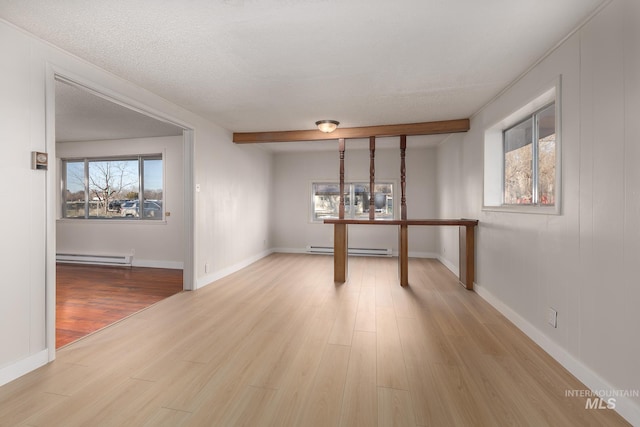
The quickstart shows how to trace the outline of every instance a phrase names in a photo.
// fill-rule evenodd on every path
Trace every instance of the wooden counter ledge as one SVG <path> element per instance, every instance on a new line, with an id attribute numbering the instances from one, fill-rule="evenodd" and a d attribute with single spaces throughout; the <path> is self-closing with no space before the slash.
<path id="1" fill-rule="evenodd" d="M 324 224 L 334 224 L 334 281 L 339 282 L 347 281 L 348 261 L 348 225 L 394 225 L 399 227 L 399 277 L 401 286 L 408 286 L 408 226 L 459 226 L 459 279 L 461 284 L 469 290 L 473 290 L 473 285 L 475 277 L 475 228 L 478 224 L 478 220 L 472 219 L 424 219 L 402 220 L 370 220 L 348 219 L 325 219 Z"/>

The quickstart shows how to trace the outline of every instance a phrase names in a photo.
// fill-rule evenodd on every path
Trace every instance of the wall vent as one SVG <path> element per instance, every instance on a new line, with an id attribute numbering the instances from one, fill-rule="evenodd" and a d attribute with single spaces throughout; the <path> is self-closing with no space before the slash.
<path id="1" fill-rule="evenodd" d="M 392 257 L 392 250 L 389 248 L 348 248 L 348 255 L 359 256 L 369 256 Z M 306 246 L 306 253 L 319 254 L 333 254 L 334 252 L 333 247 L 321 246 Z"/>
<path id="2" fill-rule="evenodd" d="M 132 255 L 98 255 L 76 254 L 67 254 L 56 254 L 56 262 L 65 263 L 85 264 L 104 265 L 132 266 Z"/>

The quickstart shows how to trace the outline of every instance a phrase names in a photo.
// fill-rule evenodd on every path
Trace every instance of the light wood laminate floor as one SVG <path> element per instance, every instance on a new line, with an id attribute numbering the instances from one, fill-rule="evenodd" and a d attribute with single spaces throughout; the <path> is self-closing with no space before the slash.
<path id="1" fill-rule="evenodd" d="M 536 426 L 585 426 L 626 425 L 623 419 L 611 410 L 586 410 L 584 398 L 565 397 L 565 391 L 586 388 L 479 296 L 462 288 L 453 274 L 435 260 L 410 259 L 410 288 L 398 286 L 396 258 L 350 258 L 350 279 L 342 285 L 334 285 L 331 256 L 275 254 L 200 290 L 174 295 L 141 312 L 57 351 L 57 361 L 0 388 L 0 425 L 47 426 L 471 426 L 527 425 Z"/>

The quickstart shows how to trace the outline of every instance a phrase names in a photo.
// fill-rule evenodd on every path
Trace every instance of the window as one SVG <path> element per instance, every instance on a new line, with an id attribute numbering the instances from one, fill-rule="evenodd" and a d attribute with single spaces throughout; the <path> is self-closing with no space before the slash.
<path id="1" fill-rule="evenodd" d="M 561 87 L 561 75 L 546 90 L 533 95 L 525 104 L 514 110 L 513 99 L 506 105 L 497 104 L 495 108 L 508 109 L 512 112 L 484 130 L 483 173 L 483 210 L 489 211 L 561 215 L 561 176 Z"/>
<path id="2" fill-rule="evenodd" d="M 503 131 L 504 156 L 503 203 L 507 205 L 540 205 L 553 206 L 555 201 L 556 134 L 555 113 L 555 102 L 534 113 L 519 123 Z"/>
<path id="3" fill-rule="evenodd" d="M 136 219 L 159 220 L 163 219 L 163 168 L 161 155 L 146 155 L 133 157 L 111 158 L 63 159 L 62 164 L 63 183 L 62 210 L 62 218 L 93 219 Z"/>
<path id="4" fill-rule="evenodd" d="M 312 221 L 319 221 L 338 218 L 339 206 L 340 201 L 339 196 L 339 183 L 312 183 Z M 345 207 L 345 219 L 368 219 L 370 203 L 369 198 L 370 190 L 370 183 L 345 183 L 344 187 Z M 386 182 L 374 184 L 374 197 L 375 215 L 376 219 L 385 219 L 389 220 L 393 219 L 393 183 Z"/>

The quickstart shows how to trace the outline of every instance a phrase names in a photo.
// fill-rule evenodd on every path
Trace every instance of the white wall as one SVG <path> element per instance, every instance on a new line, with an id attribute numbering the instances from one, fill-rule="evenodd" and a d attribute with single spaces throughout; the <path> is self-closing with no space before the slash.
<path id="1" fill-rule="evenodd" d="M 227 143 L 216 145 L 208 144 L 200 145 L 196 154 L 196 182 L 200 187 L 200 192 L 196 193 L 197 243 L 196 264 L 199 288 L 223 276 L 239 269 L 268 254 L 272 245 L 269 234 L 270 214 L 269 210 L 272 178 L 272 155 L 256 146 L 238 145 L 229 142 L 230 135 L 226 139 Z M 209 265 L 209 272 L 205 271 L 205 265 Z"/>
<path id="2" fill-rule="evenodd" d="M 273 242 L 278 251 L 303 252 L 307 245 L 333 246 L 333 226 L 311 222 L 311 185 L 313 181 L 339 182 L 339 156 L 336 143 L 336 151 L 279 153 L 274 156 L 274 198 L 276 198 L 272 223 Z M 434 203 L 436 187 L 436 151 L 432 148 L 408 148 L 406 153 L 407 195 L 408 218 L 412 219 L 433 218 L 437 211 Z M 397 226 L 377 227 L 350 225 L 349 230 L 349 247 L 392 248 L 396 253 L 398 248 L 398 237 Z M 399 218 L 400 188 L 400 148 L 375 149 L 375 174 L 377 182 L 394 181 L 394 198 L 396 218 Z M 348 150 L 348 140 L 345 158 L 345 182 L 369 182 L 369 150 Z M 437 246 L 435 230 L 430 227 L 412 227 L 409 236 L 409 250 L 411 256 L 433 257 Z M 399 148 L 399 141 L 392 145 Z"/>
<path id="3" fill-rule="evenodd" d="M 438 211 L 437 218 L 458 218 L 463 217 L 461 205 L 462 201 L 462 144 L 465 134 L 453 134 L 440 144 L 437 150 L 436 172 L 437 178 L 436 195 Z M 437 227 L 436 231 L 439 255 L 439 259 L 452 271 L 459 275 L 459 254 L 458 250 L 459 232 L 458 227 Z"/>
<path id="4" fill-rule="evenodd" d="M 247 264 L 267 253 L 269 212 L 259 207 L 268 205 L 272 179 L 272 156 L 258 147 L 233 145 L 230 132 L 147 91 L 39 40 L 0 20 L 0 94 L 0 141 L 2 152 L 0 159 L 0 198 L 20 207 L 20 216 L 10 209 L 3 209 L 0 231 L 0 269 L 3 275 L 0 290 L 0 385 L 53 359 L 55 342 L 51 327 L 54 322 L 53 302 L 55 277 L 56 164 L 52 164 L 47 172 L 30 170 L 30 154 L 32 150 L 47 151 L 55 159 L 55 145 L 52 132 L 46 133 L 46 105 L 52 105 L 52 99 L 45 96 L 47 89 L 53 94 L 53 71 L 90 86 L 130 105 L 194 130 L 193 152 L 186 153 L 195 160 L 188 172 L 189 181 L 200 184 L 202 191 L 194 194 L 195 204 L 193 240 L 194 280 L 193 287 L 204 286 L 212 280 Z"/>
<path id="5" fill-rule="evenodd" d="M 640 182 L 640 124 L 640 3 L 629 0 L 619 0 L 612 3 L 501 96 L 473 117 L 469 134 L 449 138 L 438 149 L 438 194 L 441 215 L 474 217 L 481 221 L 477 234 L 477 291 L 498 308 L 592 389 L 639 390 L 640 380 L 637 358 L 640 353 L 640 311 L 637 306 L 640 301 L 640 232 L 637 226 L 640 210 L 638 186 Z M 483 172 L 482 153 L 484 130 L 533 99 L 558 75 L 562 75 L 562 215 L 543 215 L 482 211 Z M 640 425 L 640 398 L 618 398 L 616 409 L 632 423 Z M 442 256 L 449 265 L 457 266 L 455 236 L 440 233 Z M 549 306 L 558 310 L 558 328 L 554 329 L 545 322 Z"/>
<path id="6" fill-rule="evenodd" d="M 46 202 L 45 193 L 47 172 L 30 170 L 30 154 L 31 150 L 46 151 L 44 112 L 44 67 L 41 73 L 32 73 L 29 52 L 31 48 L 31 40 L 0 24 L 0 56 L 2 60 L 0 87 L 0 145 L 2 152 L 0 159 L 0 199 L 19 208 L 19 216 L 13 209 L 1 209 L 0 269 L 3 275 L 0 286 L 0 368 L 15 364 L 18 372 L 25 369 L 19 362 L 32 356 L 36 363 L 46 362 L 45 341 L 45 265 Z M 5 371 L 0 371 L 0 385 L 7 380 L 2 375 Z M 39 109 L 31 109 L 35 102 L 40 102 Z M 5 376 L 11 378 L 9 372 Z"/>
<path id="7" fill-rule="evenodd" d="M 153 154 L 163 153 L 164 176 L 163 209 L 171 214 L 162 221 L 125 221 L 58 219 L 56 226 L 57 232 L 56 240 L 58 253 L 133 255 L 133 266 L 139 266 L 182 269 L 184 254 L 184 188 L 183 137 L 162 137 L 82 142 L 60 142 L 56 144 L 56 155 L 58 159 L 69 158 Z"/>

